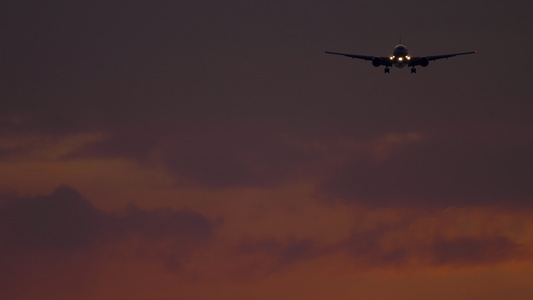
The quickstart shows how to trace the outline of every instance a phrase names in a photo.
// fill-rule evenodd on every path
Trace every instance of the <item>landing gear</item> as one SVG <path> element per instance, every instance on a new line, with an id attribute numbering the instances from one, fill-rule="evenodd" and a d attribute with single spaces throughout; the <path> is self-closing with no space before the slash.
<path id="1" fill-rule="evenodd" d="M 416 73 L 416 68 L 413 67 L 411 70 L 411 73 Z"/>
<path id="2" fill-rule="evenodd" d="M 384 73 L 390 73 L 390 70 L 387 66 L 384 70 Z"/>

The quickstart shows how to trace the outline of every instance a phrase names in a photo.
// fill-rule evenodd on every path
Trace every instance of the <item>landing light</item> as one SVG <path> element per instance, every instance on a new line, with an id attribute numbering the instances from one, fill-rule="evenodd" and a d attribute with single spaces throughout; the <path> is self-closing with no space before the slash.
<path id="1" fill-rule="evenodd" d="M 390 60 L 393 60 L 394 58 L 394 56 L 392 56 L 391 55 Z"/>
<path id="2" fill-rule="evenodd" d="M 401 61 L 404 59 L 401 57 L 399 57 L 398 60 Z"/>
<path id="3" fill-rule="evenodd" d="M 406 59 L 409 60 L 412 58 L 410 56 L 406 56 Z"/>

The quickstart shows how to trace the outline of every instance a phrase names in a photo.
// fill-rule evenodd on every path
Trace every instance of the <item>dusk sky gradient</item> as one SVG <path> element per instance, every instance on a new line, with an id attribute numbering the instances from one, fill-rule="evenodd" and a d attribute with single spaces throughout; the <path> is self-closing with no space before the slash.
<path id="1" fill-rule="evenodd" d="M 281 1 L 130 1 L 3 1 L 0 5 L 0 210 L 0 296 L 7 299 L 153 300 L 224 299 L 337 299 L 406 300 L 410 299 L 461 300 L 533 299 L 533 92 L 531 83 L 533 22 L 528 1 Z M 412 57 L 479 50 L 477 54 L 435 61 L 411 75 L 408 69 L 393 68 L 389 75 L 369 62 L 324 54 L 325 50 L 366 55 L 389 56 L 401 36 Z"/>

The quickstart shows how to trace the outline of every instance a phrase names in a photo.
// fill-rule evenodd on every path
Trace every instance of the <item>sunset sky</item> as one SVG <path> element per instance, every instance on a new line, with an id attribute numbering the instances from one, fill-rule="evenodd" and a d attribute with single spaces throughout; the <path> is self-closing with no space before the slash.
<path id="1" fill-rule="evenodd" d="M 532 77 L 533 21 L 528 1 L 313 1 L 129 1 L 3 1 L 0 5 L 0 296 L 5 299 L 154 300 L 266 299 L 402 300 L 533 299 L 533 92 Z M 479 50 L 478 54 L 435 61 L 411 75 L 409 69 L 392 69 L 389 75 L 369 62 L 324 54 L 324 50 L 365 55 L 389 56 L 401 36 L 412 57 Z"/>

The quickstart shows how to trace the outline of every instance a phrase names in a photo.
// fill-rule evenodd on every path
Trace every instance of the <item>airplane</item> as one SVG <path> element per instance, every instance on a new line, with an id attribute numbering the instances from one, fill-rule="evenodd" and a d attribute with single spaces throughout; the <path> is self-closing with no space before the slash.
<path id="1" fill-rule="evenodd" d="M 411 73 L 416 73 L 416 69 L 415 66 L 419 65 L 423 67 L 427 67 L 430 61 L 462 55 L 473 54 L 477 53 L 479 51 L 474 51 L 458 53 L 430 56 L 416 57 L 412 57 L 408 55 L 407 47 L 400 42 L 400 44 L 396 45 L 393 51 L 393 55 L 389 57 L 369 56 L 325 51 L 326 54 L 341 55 L 349 57 L 353 59 L 358 58 L 356 59 L 370 60 L 374 67 L 385 66 L 384 73 L 390 73 L 389 67 L 393 67 L 402 68 L 406 66 L 411 67 Z"/>

